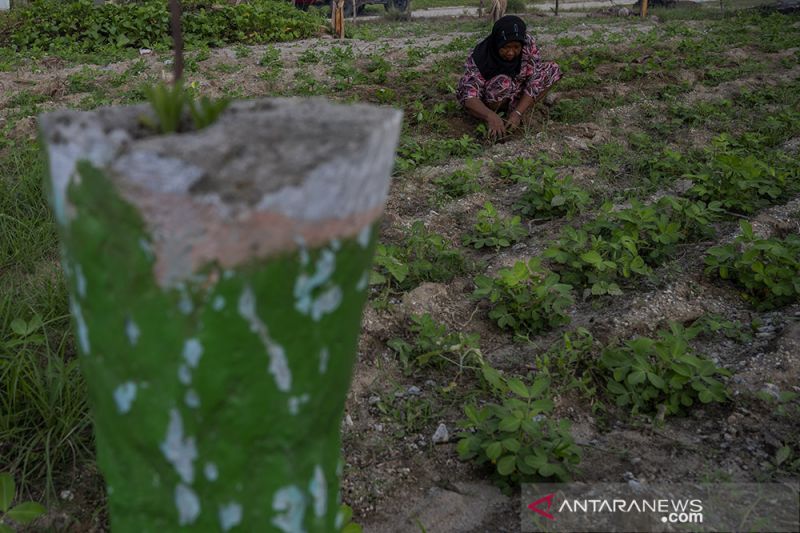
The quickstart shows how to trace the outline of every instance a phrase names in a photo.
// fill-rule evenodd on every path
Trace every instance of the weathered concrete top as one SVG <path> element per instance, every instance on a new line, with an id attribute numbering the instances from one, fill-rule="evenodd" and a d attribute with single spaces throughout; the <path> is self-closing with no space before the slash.
<path id="1" fill-rule="evenodd" d="M 91 112 L 59 111 L 41 116 L 40 125 L 49 155 L 56 216 L 60 224 L 68 223 L 74 209 L 65 197 L 69 182 L 80 180 L 75 165 L 84 159 L 108 175 L 124 198 L 139 209 L 151 233 L 156 259 L 156 275 L 161 285 L 171 285 L 187 278 L 201 266 L 215 260 L 226 267 L 305 245 L 313 247 L 337 238 L 353 237 L 380 216 L 388 191 L 391 170 L 400 129 L 401 112 L 367 105 L 338 105 L 319 99 L 266 99 L 232 104 L 214 125 L 199 131 L 180 134 L 156 135 L 141 125 L 141 115 L 152 113 L 146 105 L 97 109 Z"/>

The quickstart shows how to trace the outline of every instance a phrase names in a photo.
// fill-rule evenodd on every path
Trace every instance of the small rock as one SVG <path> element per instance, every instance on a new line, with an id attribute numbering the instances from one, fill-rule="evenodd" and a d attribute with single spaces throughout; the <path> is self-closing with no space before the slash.
<path id="1" fill-rule="evenodd" d="M 370 396 L 368 400 L 369 405 L 375 405 L 380 402 L 381 398 L 379 396 L 375 395 L 371 396 Z"/>
<path id="2" fill-rule="evenodd" d="M 72 491 L 70 490 L 61 490 L 60 495 L 61 499 L 67 501 L 71 501 L 74 499 L 74 495 Z"/>
<path id="3" fill-rule="evenodd" d="M 348 413 L 345 418 L 345 424 L 349 427 L 353 427 L 354 425 L 353 421 L 350 415 Z"/>
<path id="4" fill-rule="evenodd" d="M 618 10 L 618 16 L 621 17 L 629 17 L 630 15 L 630 10 L 628 9 L 629 8 L 623 7 Z"/>
<path id="5" fill-rule="evenodd" d="M 534 415 L 533 420 L 535 422 L 540 422 L 546 420 L 546 416 L 543 414 L 539 414 L 535 416 Z"/>
<path id="6" fill-rule="evenodd" d="M 771 383 L 766 383 L 761 391 L 766 393 L 773 397 L 775 400 L 779 400 L 780 396 L 780 392 L 779 388 L 775 385 Z"/>
<path id="7" fill-rule="evenodd" d="M 418 396 L 422 393 L 421 392 L 420 388 L 416 386 L 412 386 L 407 389 L 406 394 L 413 396 Z"/>
<path id="8" fill-rule="evenodd" d="M 150 55 L 154 52 L 150 49 L 144 48 L 140 49 L 139 50 L 139 54 L 142 55 Z"/>
<path id="9" fill-rule="evenodd" d="M 630 488 L 635 492 L 641 492 L 642 490 L 642 484 L 638 481 L 636 479 L 632 479 L 627 481 L 627 483 Z"/>
<path id="10" fill-rule="evenodd" d="M 634 464 L 640 464 L 642 461 L 643 460 L 639 457 L 634 457 L 631 459 L 631 463 Z"/>
<path id="11" fill-rule="evenodd" d="M 425 381 L 425 386 L 430 387 L 434 387 L 436 386 L 436 382 L 430 379 Z"/>
<path id="12" fill-rule="evenodd" d="M 633 473 L 628 471 L 623 473 L 623 479 L 625 479 L 627 481 L 635 480 L 635 477 Z"/>
<path id="13" fill-rule="evenodd" d="M 382 432 L 383 430 L 383 425 L 381 424 L 375 424 L 374 429 L 378 432 Z"/>
<path id="14" fill-rule="evenodd" d="M 440 423 L 432 437 L 432 441 L 436 444 L 441 443 L 445 443 L 449 441 L 449 431 L 444 423 Z"/>

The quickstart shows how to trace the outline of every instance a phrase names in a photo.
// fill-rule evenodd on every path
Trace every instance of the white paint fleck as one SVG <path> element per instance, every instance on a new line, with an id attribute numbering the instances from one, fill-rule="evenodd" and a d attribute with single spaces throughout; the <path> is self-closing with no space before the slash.
<path id="1" fill-rule="evenodd" d="M 185 385 L 190 385 L 192 378 L 191 371 L 185 364 L 181 364 L 178 369 L 178 378 L 181 383 Z"/>
<path id="2" fill-rule="evenodd" d="M 182 353 L 183 357 L 191 368 L 196 368 L 203 353 L 203 347 L 197 338 L 190 338 L 185 341 Z"/>
<path id="3" fill-rule="evenodd" d="M 134 320 L 128 317 L 125 322 L 125 332 L 131 346 L 135 346 L 140 338 L 141 332 L 138 326 Z"/>
<path id="4" fill-rule="evenodd" d="M 114 399 L 117 405 L 118 411 L 123 414 L 127 413 L 130 411 L 132 404 L 136 397 L 137 389 L 137 385 L 133 382 L 127 382 L 118 386 L 115 390 L 113 394 Z"/>
<path id="5" fill-rule="evenodd" d="M 288 402 L 290 414 L 297 415 L 301 406 L 306 403 L 310 400 L 310 395 L 306 393 L 300 396 L 296 396 L 290 397 Z"/>
<path id="6" fill-rule="evenodd" d="M 303 523 L 306 505 L 306 498 L 302 491 L 295 486 L 288 486 L 277 491 L 273 499 L 273 510 L 282 514 L 275 516 L 271 523 L 286 533 L 304 533 Z"/>
<path id="7" fill-rule="evenodd" d="M 170 410 L 170 420 L 165 441 L 161 443 L 160 448 L 165 457 L 173 466 L 181 478 L 186 483 L 191 484 L 194 478 L 194 473 L 193 462 L 198 456 L 194 437 L 188 437 L 184 439 L 183 432 L 183 425 L 180 413 L 177 409 Z"/>
<path id="8" fill-rule="evenodd" d="M 200 399 L 196 391 L 192 389 L 190 389 L 186 392 L 184 400 L 187 406 L 195 409 L 200 406 Z"/>
<path id="9" fill-rule="evenodd" d="M 296 235 L 294 240 L 299 250 L 299 257 L 301 266 L 305 267 L 309 261 L 309 255 L 306 244 L 305 239 L 300 235 Z"/>
<path id="10" fill-rule="evenodd" d="M 207 462 L 204 466 L 204 474 L 207 480 L 214 482 L 218 477 L 218 469 L 215 463 L 211 462 Z"/>
<path id="11" fill-rule="evenodd" d="M 321 518 L 326 514 L 327 506 L 327 482 L 322 468 L 318 465 L 315 466 L 314 475 L 309 486 L 309 491 L 314 499 L 314 511 L 316 516 Z"/>
<path id="12" fill-rule="evenodd" d="M 360 292 L 365 290 L 368 287 L 370 275 L 369 271 L 365 271 L 359 279 L 356 286 L 356 290 Z"/>
<path id="13" fill-rule="evenodd" d="M 185 315 L 191 314 L 194 308 L 192 300 L 187 292 L 182 292 L 180 298 L 178 305 L 179 311 Z"/>
<path id="14" fill-rule="evenodd" d="M 320 353 L 319 370 L 319 374 L 323 374 L 327 371 L 330 354 L 327 347 L 323 347 Z"/>
<path id="15" fill-rule="evenodd" d="M 148 259 L 153 259 L 154 255 L 152 244 L 144 238 L 140 238 L 138 242 L 140 248 Z"/>
<path id="16" fill-rule="evenodd" d="M 177 484 L 175 491 L 175 503 L 179 516 L 179 525 L 183 526 L 194 523 L 199 515 L 201 510 L 199 499 L 194 491 L 189 487 L 183 484 Z"/>
<path id="17" fill-rule="evenodd" d="M 74 298 L 70 297 L 70 308 L 76 323 L 79 343 L 82 351 L 84 355 L 90 355 L 90 346 L 88 329 L 84 319 L 80 305 Z"/>
<path id="18" fill-rule="evenodd" d="M 219 507 L 219 517 L 220 525 L 223 531 L 227 531 L 241 523 L 242 517 L 242 506 L 235 502 L 231 502 L 226 505 Z"/>
<path id="19" fill-rule="evenodd" d="M 297 277 L 294 289 L 295 303 L 295 308 L 301 313 L 307 315 L 311 313 L 313 304 L 312 293 L 316 288 L 320 287 L 329 281 L 335 269 L 335 254 L 331 251 L 326 249 L 322 251 L 316 262 L 314 274 L 310 276 L 304 273 Z"/>
<path id="20" fill-rule="evenodd" d="M 371 237 L 371 229 L 372 231 L 371 225 L 366 225 L 359 233 L 357 240 L 359 244 L 362 248 L 366 248 L 369 244 Z"/>
<path id="21" fill-rule="evenodd" d="M 269 372 L 274 376 L 278 389 L 285 392 L 290 390 L 291 386 L 291 372 L 289 368 L 288 361 L 284 349 L 271 338 L 267 327 L 257 314 L 255 296 L 250 286 L 246 286 L 239 299 L 238 306 L 239 313 L 250 325 L 250 330 L 258 335 L 270 358 Z"/>
<path id="22" fill-rule="evenodd" d="M 76 286 L 79 297 L 83 300 L 86 296 L 86 291 L 87 283 L 80 264 L 76 264 L 75 268 L 75 272 Z"/>
<path id="23" fill-rule="evenodd" d="M 342 292 L 340 287 L 334 286 L 322 293 L 313 303 L 311 311 L 311 316 L 314 321 L 319 321 L 325 314 L 329 314 L 336 310 L 340 306 L 342 299 Z"/>
<path id="24" fill-rule="evenodd" d="M 216 311 L 219 311 L 223 309 L 225 305 L 225 300 L 223 296 L 219 295 L 214 298 L 214 299 L 212 303 L 212 309 Z"/>

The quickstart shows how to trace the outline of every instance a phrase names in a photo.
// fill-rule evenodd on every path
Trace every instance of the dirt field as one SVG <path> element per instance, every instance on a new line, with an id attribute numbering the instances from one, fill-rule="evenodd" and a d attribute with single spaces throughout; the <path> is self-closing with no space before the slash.
<path id="1" fill-rule="evenodd" d="M 407 114 L 400 156 L 413 164 L 398 165 L 383 225 L 382 242 L 401 246 L 416 220 L 440 235 L 477 267 L 446 282 L 422 282 L 405 291 L 377 283 L 365 313 L 357 366 L 343 424 L 345 466 L 342 496 L 366 531 L 495 532 L 519 530 L 518 492 L 497 489 L 488 470 L 459 460 L 456 448 L 465 403 L 488 401 L 475 374 L 451 366 L 405 368 L 388 342 L 396 338 L 411 339 L 410 316 L 426 313 L 450 330 L 478 334 L 483 359 L 505 374 L 532 377 L 541 372 L 536 357 L 563 344 L 563 335 L 580 327 L 590 332 L 596 346 L 587 357 L 595 361 L 603 347 L 639 335 L 652 337 L 673 321 L 687 326 L 704 317 L 725 326 L 708 329 L 691 342 L 694 349 L 730 371 L 728 403 L 696 404 L 684 414 L 659 421 L 615 405 L 600 385 L 592 398 L 567 384 L 553 388 L 554 418 L 569 420 L 583 455 L 574 479 L 581 481 L 797 481 L 798 474 L 775 456 L 786 445 L 795 460 L 800 452 L 800 413 L 796 397 L 778 405 L 783 392 L 800 393 L 800 303 L 769 311 L 756 311 L 732 284 L 705 276 L 703 259 L 709 246 L 730 241 L 739 233 L 738 218 L 748 218 L 763 238 L 800 233 L 800 197 L 793 193 L 753 213 L 714 221 L 715 237 L 682 244 L 648 276 L 622 280 L 622 296 L 579 294 L 567 312 L 571 323 L 524 339 L 498 327 L 488 316 L 488 302 L 471 297 L 477 274 L 494 275 L 502 268 L 543 253 L 567 226 L 577 227 L 594 219 L 603 201 L 622 209 L 633 197 L 649 203 L 668 194 L 681 195 L 692 185 L 688 177 L 654 170 L 667 149 L 685 156 L 704 152 L 719 135 L 763 131 L 766 116 L 794 116 L 774 144 L 774 151 L 797 158 L 799 131 L 800 20 L 796 15 L 761 24 L 696 17 L 677 21 L 660 14 L 648 20 L 601 15 L 563 19 L 534 14 L 526 17 L 544 58 L 560 62 L 566 73 L 560 85 L 536 108 L 526 126 L 499 144 L 488 143 L 476 130 L 476 123 L 457 110 L 453 93 L 465 55 L 486 30 L 484 24 L 471 18 L 396 23 L 360 22 L 353 38 L 341 43 L 325 37 L 269 46 L 240 47 L 188 53 L 188 80 L 204 95 L 242 97 L 313 95 L 403 107 Z M 141 100 L 141 84 L 159 79 L 169 70 L 169 55 L 150 54 L 111 65 L 79 65 L 48 57 L 0 74 L 0 127 L 20 143 L 34 143 L 36 121 L 29 113 L 65 106 L 88 107 Z M 499 175 L 500 164 L 519 158 L 540 159 L 588 192 L 593 202 L 573 217 L 522 217 L 530 235 L 509 247 L 475 249 L 461 244 L 488 200 L 503 214 L 510 216 L 525 187 Z M 70 492 L 47 520 L 72 531 L 103 530 L 102 483 L 90 462 L 60 476 L 56 490 Z M 457 198 L 442 197 L 436 180 L 466 167 L 468 158 L 479 162 L 478 190 Z M 476 147 L 470 155 L 451 155 L 454 150 L 417 156 L 414 148 L 464 136 Z M 434 444 L 431 438 L 441 423 L 449 430 L 448 442 Z"/>

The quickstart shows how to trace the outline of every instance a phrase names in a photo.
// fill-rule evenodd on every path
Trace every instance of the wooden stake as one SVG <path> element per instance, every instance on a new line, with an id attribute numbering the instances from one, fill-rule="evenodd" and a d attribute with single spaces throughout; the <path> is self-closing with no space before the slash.
<path id="1" fill-rule="evenodd" d="M 179 0 L 170 0 L 169 5 L 170 5 L 171 25 L 174 51 L 173 70 L 173 82 L 176 84 L 181 81 L 184 67 L 183 52 L 183 41 L 181 27 L 181 5 Z"/>
<path id="2" fill-rule="evenodd" d="M 559 7 L 559 0 L 556 0 L 555 3 L 555 13 L 556 17 L 558 15 Z"/>
<path id="3" fill-rule="evenodd" d="M 641 18 L 645 18 L 647 15 L 648 4 L 648 0 L 641 0 Z"/>
<path id="4" fill-rule="evenodd" d="M 331 2 L 333 31 L 337 38 L 342 39 L 344 38 L 344 17 L 343 13 L 344 5 L 344 0 L 332 0 Z"/>

